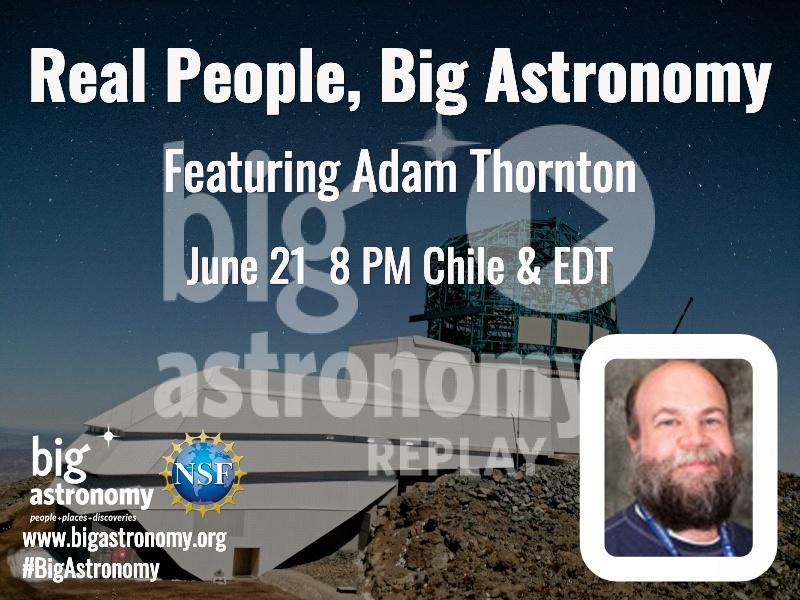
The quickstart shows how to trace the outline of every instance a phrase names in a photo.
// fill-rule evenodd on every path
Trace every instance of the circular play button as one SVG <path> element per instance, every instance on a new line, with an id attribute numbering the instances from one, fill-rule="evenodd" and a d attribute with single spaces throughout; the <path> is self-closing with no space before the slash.
<path id="1" fill-rule="evenodd" d="M 539 257 L 540 275 L 536 290 L 521 290 L 521 285 L 516 272 L 521 263 L 509 260 L 503 282 L 495 286 L 504 295 L 533 310 L 566 313 L 588 310 L 605 303 L 628 286 L 643 266 L 653 241 L 655 211 L 651 190 L 643 172 L 627 151 L 608 137 L 590 129 L 571 125 L 550 125 L 531 129 L 514 136 L 486 158 L 472 185 L 467 202 L 466 222 L 470 246 L 487 246 L 487 232 L 502 231 L 502 235 L 492 235 L 492 249 L 505 248 L 504 254 L 516 256 L 520 247 L 531 246 L 539 253 L 529 227 L 499 227 L 515 222 L 538 219 L 536 197 L 545 185 L 547 190 L 574 195 L 606 220 L 589 234 L 571 236 L 551 227 L 552 236 L 542 243 L 554 247 L 587 248 L 583 251 L 563 251 L 562 259 L 585 257 L 597 249 L 613 249 L 607 256 L 614 274 L 608 285 L 597 285 L 600 273 L 596 269 L 592 284 L 586 285 L 586 271 L 571 278 L 572 270 L 557 267 L 557 261 L 547 253 Z M 556 296 L 580 301 L 553 302 Z M 516 177 L 511 186 L 508 177 Z"/>

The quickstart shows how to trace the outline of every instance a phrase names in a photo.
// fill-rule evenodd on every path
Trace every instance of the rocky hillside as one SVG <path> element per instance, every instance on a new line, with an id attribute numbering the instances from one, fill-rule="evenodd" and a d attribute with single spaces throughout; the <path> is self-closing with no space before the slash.
<path id="1" fill-rule="evenodd" d="M 526 478 L 521 471 L 508 478 L 496 471 L 491 480 L 451 475 L 444 476 L 429 484 L 415 484 L 383 510 L 365 557 L 365 588 L 373 598 L 383 600 L 427 598 L 508 599 L 549 598 L 738 598 L 800 598 L 800 477 L 780 474 L 780 523 L 778 556 L 770 570 L 754 582 L 728 584 L 653 584 L 609 583 L 593 575 L 584 565 L 580 555 L 578 512 L 579 485 L 577 464 L 572 462 L 557 466 L 538 465 L 534 475 Z"/>
<path id="2" fill-rule="evenodd" d="M 51 478 L 47 477 L 38 477 L 34 476 L 16 481 L 0 484 L 0 515 L 4 515 L 7 509 L 12 507 L 26 497 L 32 488 L 37 487 L 43 487 L 49 484 Z"/>

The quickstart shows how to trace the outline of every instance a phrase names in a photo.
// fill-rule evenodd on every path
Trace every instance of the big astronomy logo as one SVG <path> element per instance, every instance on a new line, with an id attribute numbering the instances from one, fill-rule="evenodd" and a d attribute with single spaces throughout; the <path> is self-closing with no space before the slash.
<path id="1" fill-rule="evenodd" d="M 164 477 L 166 484 L 163 490 L 171 494 L 172 505 L 182 504 L 186 513 L 197 510 L 203 518 L 210 509 L 220 514 L 222 508 L 228 504 L 234 505 L 234 495 L 243 489 L 241 479 L 247 473 L 240 468 L 243 457 L 234 453 L 234 442 L 224 443 L 219 433 L 213 438 L 202 431 L 200 435 L 193 437 L 186 433 L 183 442 L 171 442 L 172 452 L 163 457 L 166 462 L 166 467 L 160 474 Z"/>

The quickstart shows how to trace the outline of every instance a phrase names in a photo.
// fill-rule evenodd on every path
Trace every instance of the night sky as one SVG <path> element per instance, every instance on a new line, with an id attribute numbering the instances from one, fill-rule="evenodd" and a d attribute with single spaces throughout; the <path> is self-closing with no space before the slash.
<path id="1" fill-rule="evenodd" d="M 425 332 L 424 324 L 408 322 L 408 316 L 423 311 L 424 281 L 418 276 L 409 287 L 355 286 L 359 301 L 358 317 L 338 331 L 316 337 L 295 332 L 280 321 L 273 303 L 246 303 L 244 286 L 230 287 L 208 304 L 162 301 L 162 144 L 183 139 L 188 154 L 205 161 L 262 148 L 275 158 L 290 148 L 298 158 L 343 160 L 339 184 L 353 171 L 361 146 L 382 159 L 400 141 L 420 139 L 436 120 L 432 104 L 380 104 L 380 47 L 432 48 L 435 62 L 468 60 L 466 113 L 443 121 L 456 137 L 492 147 L 533 126 L 562 123 L 590 127 L 614 139 L 631 153 L 647 176 L 656 204 L 655 242 L 642 272 L 619 297 L 619 324 L 624 333 L 669 333 L 691 294 L 696 302 L 682 328 L 685 333 L 747 333 L 763 339 L 777 356 L 780 382 L 780 467 L 800 473 L 800 349 L 800 323 L 796 305 L 800 292 L 798 133 L 800 18 L 792 4 L 664 3 L 649 9 L 623 5 L 582 7 L 540 3 L 523 8 L 506 3 L 422 3 L 385 6 L 287 3 L 255 9 L 238 2 L 230 8 L 167 2 L 148 8 L 133 8 L 132 3 L 26 4 L 4 11 L 0 144 L 2 195 L 0 254 L 2 261 L 0 383 L 3 426 L 43 430 L 79 431 L 84 420 L 175 374 L 158 372 L 157 357 L 167 352 L 190 352 L 202 363 L 214 351 L 248 352 L 252 332 L 269 331 L 272 352 L 316 352 L 318 364 L 351 341 Z M 510 47 L 517 63 L 548 62 L 552 51 L 564 51 L 571 62 L 773 62 L 764 108 L 758 114 L 745 115 L 744 104 L 604 104 L 594 95 L 587 104 L 483 104 L 493 47 Z M 317 61 L 333 60 L 345 67 L 348 88 L 361 90 L 362 108 L 350 114 L 345 104 L 291 104 L 277 117 L 267 117 L 261 104 L 208 104 L 195 84 L 178 104 L 166 104 L 165 49 L 183 46 L 196 48 L 204 62 L 297 61 L 300 47 L 313 46 Z M 382 194 L 346 212 L 347 247 L 409 245 L 420 258 L 423 248 L 465 231 L 464 207 L 475 167 L 463 148 L 452 155 L 459 165 L 458 194 Z M 30 104 L 29 99 L 30 47 L 59 47 L 68 62 L 129 62 L 133 46 L 147 50 L 147 102 L 143 104 Z M 540 198 L 534 216 L 558 215 L 588 232 L 603 220 L 578 200 L 565 194 Z M 237 254 L 245 255 L 245 197 L 219 196 L 236 226 Z M 270 244 L 281 244 L 280 219 L 293 194 L 270 195 Z M 304 290 L 300 306 L 317 315 L 333 310 L 331 297 Z M 303 224 L 308 239 L 320 239 L 323 219 L 312 213 Z M 401 158 L 425 159 L 421 148 L 401 147 Z M 203 227 L 190 223 L 189 237 L 205 244 Z"/>

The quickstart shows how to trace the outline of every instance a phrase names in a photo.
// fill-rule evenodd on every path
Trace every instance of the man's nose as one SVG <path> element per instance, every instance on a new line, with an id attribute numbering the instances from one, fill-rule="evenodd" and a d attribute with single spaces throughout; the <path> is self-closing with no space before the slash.
<path id="1" fill-rule="evenodd" d="M 707 445 L 708 441 L 704 430 L 700 423 L 686 424 L 678 443 L 685 449 L 695 448 Z"/>

